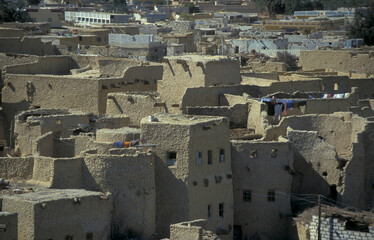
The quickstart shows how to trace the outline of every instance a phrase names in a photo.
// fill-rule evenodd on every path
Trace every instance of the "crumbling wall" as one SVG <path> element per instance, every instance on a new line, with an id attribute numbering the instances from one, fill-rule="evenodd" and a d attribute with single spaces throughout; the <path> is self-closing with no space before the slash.
<path id="1" fill-rule="evenodd" d="M 318 50 L 314 51 L 301 51 L 300 53 L 299 64 L 303 69 L 305 71 L 317 69 L 333 69 L 337 71 L 346 72 L 352 72 L 370 74 L 374 74 L 374 60 L 372 52 L 365 52 L 361 51 L 357 52 L 347 51 L 325 50 Z"/>
<path id="2" fill-rule="evenodd" d="M 170 240 L 216 240 L 221 239 L 218 236 L 209 231 L 205 230 L 207 224 L 207 220 L 205 219 L 198 219 L 200 220 L 195 220 L 187 222 L 183 222 L 175 224 L 170 225 Z"/>
<path id="3" fill-rule="evenodd" d="M 265 130 L 269 125 L 269 123 L 267 119 L 267 113 L 266 109 L 267 109 L 265 104 L 260 102 L 256 100 L 248 99 L 249 105 L 248 104 L 249 111 L 247 119 L 247 128 L 250 129 L 254 129 L 256 134 L 262 134 L 266 131 Z"/>
<path id="4" fill-rule="evenodd" d="M 239 84 L 241 80 L 239 65 L 238 61 L 219 57 L 206 57 L 195 55 L 186 55 L 186 57 L 171 57 L 164 63 L 163 74 L 163 79 L 157 84 L 157 91 L 161 93 L 161 98 L 169 105 L 180 105 L 180 100 L 186 89 L 196 87 L 203 87 L 219 85 L 228 85 Z M 179 109 L 169 109 L 170 112 L 178 112 Z"/>
<path id="5" fill-rule="evenodd" d="M 362 135 L 365 129 L 365 120 L 350 113 L 343 113 L 341 112 L 328 115 L 310 115 L 287 117 L 282 120 L 278 126 L 274 126 L 266 130 L 265 139 L 277 139 L 278 136 L 287 136 L 289 140 L 293 144 L 295 152 L 295 159 L 294 166 L 296 172 L 301 173 L 294 176 L 293 191 L 299 193 L 309 193 L 322 194 L 336 201 L 340 201 L 346 204 L 360 208 L 366 208 L 365 193 L 364 189 L 368 183 L 365 183 L 365 166 L 365 151 L 364 147 L 365 141 Z"/>
<path id="6" fill-rule="evenodd" d="M 113 202 L 115 211 L 112 217 L 112 237 L 117 239 L 132 233 L 136 236 L 140 237 L 149 238 L 155 231 L 155 198 L 154 155 L 141 153 L 133 155 L 104 155 L 88 154 L 84 157 L 83 180 L 84 188 L 92 190 L 107 192 L 111 192 L 114 198 Z"/>

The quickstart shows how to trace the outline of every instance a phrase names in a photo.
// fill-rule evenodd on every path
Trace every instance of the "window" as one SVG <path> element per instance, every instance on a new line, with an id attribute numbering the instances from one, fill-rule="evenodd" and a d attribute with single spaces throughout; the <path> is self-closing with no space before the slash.
<path id="1" fill-rule="evenodd" d="M 225 160 L 225 150 L 224 149 L 220 149 L 219 152 L 219 162 L 224 162 Z"/>
<path id="2" fill-rule="evenodd" d="M 209 204 L 207 210 L 207 217 L 210 218 L 211 216 L 211 204 Z"/>
<path id="3" fill-rule="evenodd" d="M 196 162 L 197 166 L 201 166 L 202 164 L 202 152 L 197 152 L 196 157 Z"/>
<path id="4" fill-rule="evenodd" d="M 251 191 L 249 190 L 244 190 L 243 193 L 243 201 L 246 202 L 251 202 Z"/>
<path id="5" fill-rule="evenodd" d="M 48 18 L 48 22 L 52 22 L 52 18 Z"/>
<path id="6" fill-rule="evenodd" d="M 251 150 L 250 153 L 250 158 L 252 159 L 257 158 L 258 154 L 257 155 L 257 150 Z"/>
<path id="7" fill-rule="evenodd" d="M 176 165 L 176 161 L 177 153 L 175 152 L 168 152 L 167 154 L 167 158 L 166 165 L 169 166 L 174 166 Z"/>
<path id="8" fill-rule="evenodd" d="M 268 190 L 268 193 L 267 198 L 269 202 L 274 202 L 275 200 L 275 190 Z"/>
<path id="9" fill-rule="evenodd" d="M 93 233 L 86 233 L 86 240 L 93 240 Z"/>
<path id="10" fill-rule="evenodd" d="M 219 203 L 219 216 L 222 217 L 224 216 L 224 204 L 223 203 Z"/>
<path id="11" fill-rule="evenodd" d="M 339 88 L 339 84 L 338 83 L 334 83 L 334 91 L 337 91 Z"/>
<path id="12" fill-rule="evenodd" d="M 211 165 L 212 163 L 212 150 L 208 150 L 208 165 Z"/>
<path id="13" fill-rule="evenodd" d="M 235 46 L 235 53 L 239 53 L 239 46 Z"/>
<path id="14" fill-rule="evenodd" d="M 272 158 L 276 158 L 277 156 L 277 149 L 272 149 L 271 152 L 271 156 Z"/>
<path id="15" fill-rule="evenodd" d="M 82 36 L 79 36 L 79 41 L 82 41 Z"/>
<path id="16" fill-rule="evenodd" d="M 97 37 L 97 42 L 101 42 L 101 37 Z"/>

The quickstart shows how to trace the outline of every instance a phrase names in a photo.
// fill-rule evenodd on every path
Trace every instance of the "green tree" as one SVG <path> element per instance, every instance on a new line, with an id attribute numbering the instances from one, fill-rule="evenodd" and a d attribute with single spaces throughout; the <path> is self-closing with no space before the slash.
<path id="1" fill-rule="evenodd" d="M 288 71 L 293 71 L 298 70 L 297 59 L 297 57 L 287 52 L 277 52 L 277 56 L 275 59 L 276 62 L 283 62 L 286 64 L 287 70 Z"/>
<path id="2" fill-rule="evenodd" d="M 356 8 L 353 24 L 348 28 L 350 38 L 361 38 L 363 39 L 365 44 L 370 46 L 374 44 L 374 0 L 372 0 L 370 4 L 370 6 L 365 9 L 360 8 Z"/>
<path id="3" fill-rule="evenodd" d="M 200 11 L 201 10 L 197 7 L 196 7 L 194 3 L 190 2 L 187 3 L 186 4 L 185 2 L 184 7 L 186 7 L 190 10 L 189 11 L 190 14 L 195 13 L 199 13 Z"/>
<path id="4" fill-rule="evenodd" d="M 31 21 L 31 19 L 29 15 L 25 10 L 21 8 L 22 6 L 22 2 L 12 2 L 4 0 L 0 0 L 0 23 L 5 22 L 11 22 L 15 21 L 24 22 Z"/>

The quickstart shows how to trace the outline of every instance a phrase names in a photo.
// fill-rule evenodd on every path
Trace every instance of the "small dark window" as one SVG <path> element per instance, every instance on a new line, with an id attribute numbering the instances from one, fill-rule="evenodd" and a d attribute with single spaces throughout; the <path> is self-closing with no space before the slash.
<path id="1" fill-rule="evenodd" d="M 219 216 L 222 217 L 224 216 L 224 203 L 219 203 Z"/>
<path id="2" fill-rule="evenodd" d="M 168 152 L 167 154 L 167 158 L 166 165 L 168 166 L 172 166 L 176 165 L 176 161 L 177 153 L 175 152 Z"/>
<path id="3" fill-rule="evenodd" d="M 207 210 L 207 217 L 210 218 L 211 216 L 211 206 L 209 203 Z"/>
<path id="4" fill-rule="evenodd" d="M 257 150 L 251 150 L 250 153 L 250 158 L 253 159 L 258 157 L 258 155 Z"/>
<path id="5" fill-rule="evenodd" d="M 276 158 L 277 156 L 277 149 L 272 149 L 271 152 L 271 156 L 272 158 Z"/>
<path id="6" fill-rule="evenodd" d="M 97 37 L 97 42 L 101 42 L 101 37 Z"/>
<path id="7" fill-rule="evenodd" d="M 197 152 L 196 157 L 196 162 L 197 166 L 201 166 L 202 164 L 202 152 Z"/>
<path id="8" fill-rule="evenodd" d="M 273 202 L 275 201 L 275 190 L 268 190 L 268 193 L 267 197 L 268 201 Z"/>
<path id="9" fill-rule="evenodd" d="M 211 165 L 213 163 L 212 160 L 212 150 L 208 150 L 208 165 Z"/>
<path id="10" fill-rule="evenodd" d="M 86 233 L 86 240 L 93 240 L 93 233 Z"/>
<path id="11" fill-rule="evenodd" d="M 239 53 L 239 46 L 235 46 L 235 53 Z"/>
<path id="12" fill-rule="evenodd" d="M 251 191 L 250 190 L 246 190 L 244 191 L 243 192 L 243 201 L 246 202 L 251 202 Z"/>
<path id="13" fill-rule="evenodd" d="M 225 160 L 225 150 L 224 149 L 220 149 L 219 152 L 219 162 L 224 162 Z"/>
<path id="14" fill-rule="evenodd" d="M 82 36 L 79 36 L 79 41 L 82 41 Z"/>

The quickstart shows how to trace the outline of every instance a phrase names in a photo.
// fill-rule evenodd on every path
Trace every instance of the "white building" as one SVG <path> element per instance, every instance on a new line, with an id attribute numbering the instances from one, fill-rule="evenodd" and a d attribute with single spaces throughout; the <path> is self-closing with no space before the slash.
<path id="1" fill-rule="evenodd" d="M 102 12 L 85 12 L 69 11 L 65 11 L 65 21 L 77 23 L 75 24 L 80 25 L 88 25 L 103 24 L 124 23 L 128 23 L 130 18 L 133 16 L 126 14 L 118 14 Z"/>

